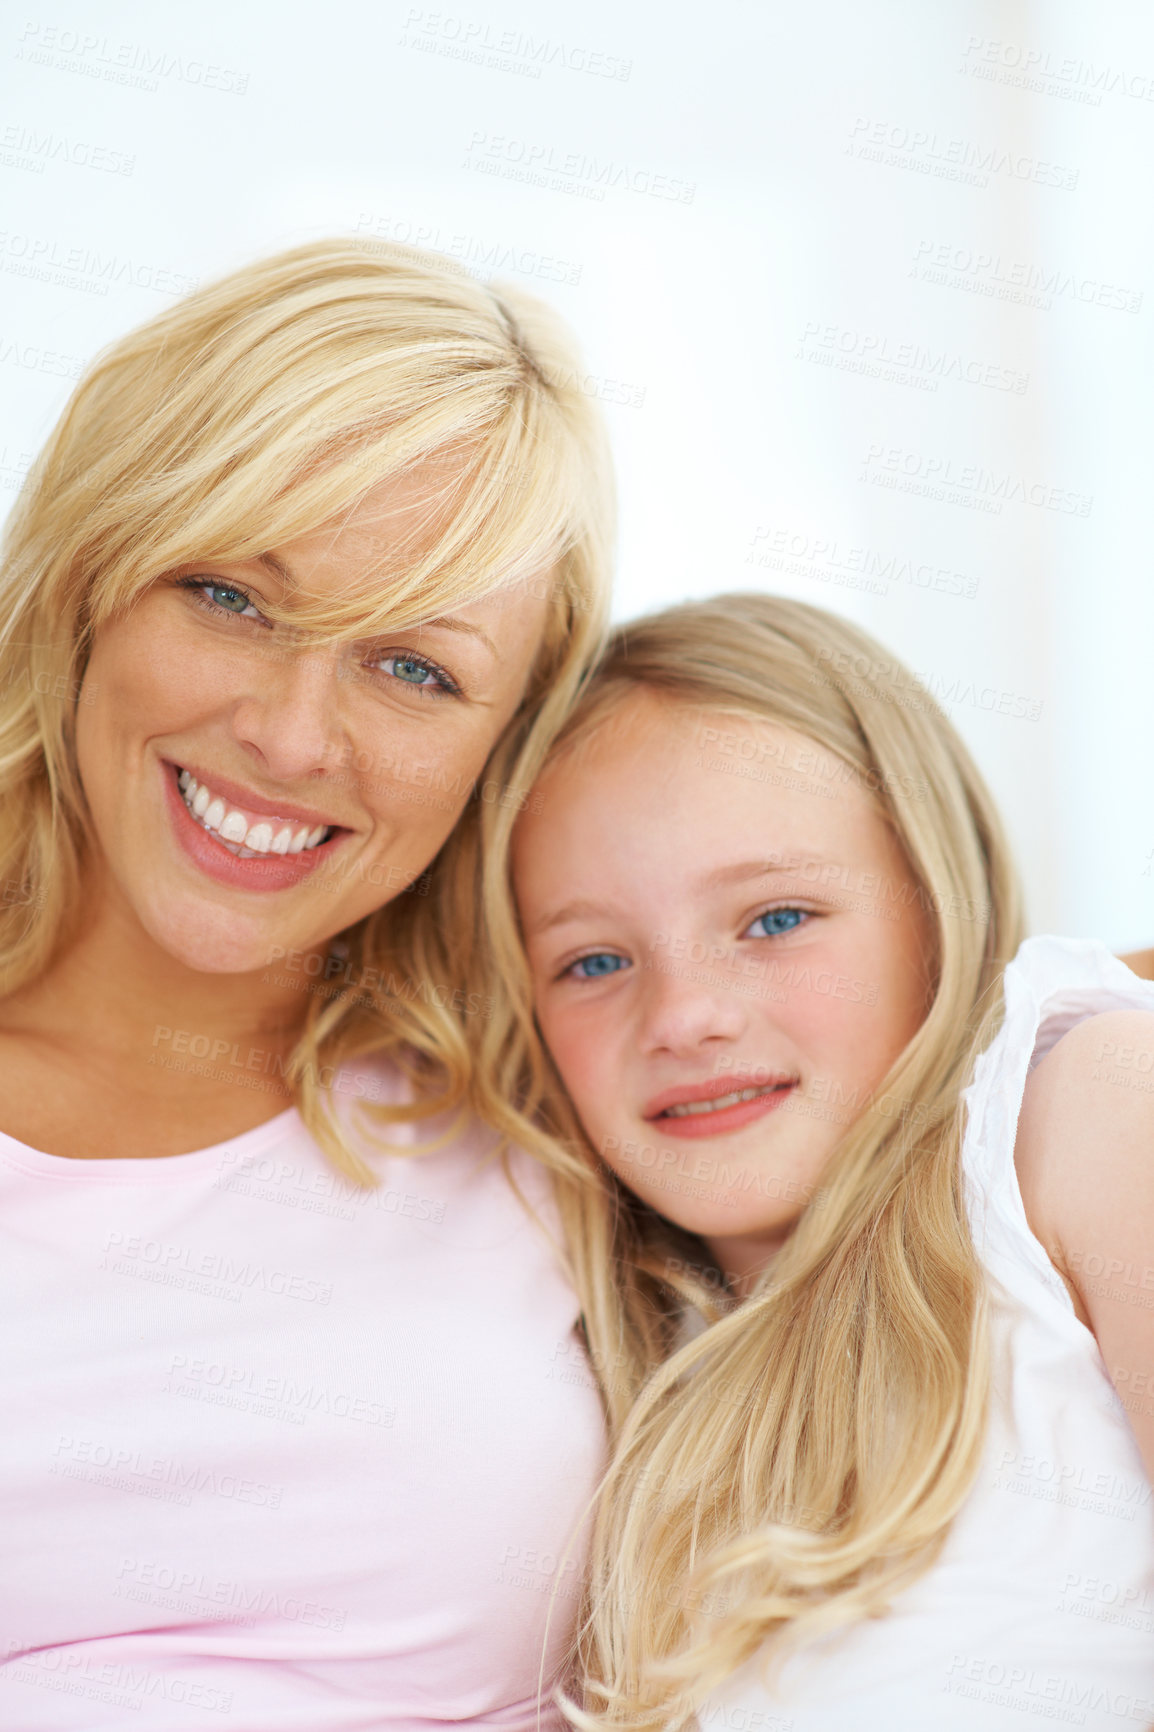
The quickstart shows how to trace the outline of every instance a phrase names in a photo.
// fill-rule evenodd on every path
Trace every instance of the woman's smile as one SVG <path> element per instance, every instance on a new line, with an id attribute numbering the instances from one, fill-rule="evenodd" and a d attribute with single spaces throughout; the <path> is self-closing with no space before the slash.
<path id="1" fill-rule="evenodd" d="M 278 807 L 271 818 L 258 816 L 254 803 L 247 799 L 243 806 L 228 805 L 217 791 L 220 785 L 215 775 L 211 788 L 205 780 L 198 781 L 189 770 L 178 768 L 177 782 L 188 808 L 206 830 L 216 834 L 225 846 L 242 858 L 270 854 L 298 854 L 305 849 L 312 850 L 332 836 L 334 826 L 323 820 L 310 828 L 310 822 L 283 816 L 284 807 Z"/>
<path id="2" fill-rule="evenodd" d="M 225 886 L 263 892 L 292 888 L 310 876 L 352 832 L 341 826 L 300 822 L 300 811 L 287 802 L 276 813 L 249 795 L 243 803 L 228 797 L 214 791 L 214 783 L 200 781 L 175 763 L 160 762 L 166 803 L 175 836 L 186 857 L 204 874 Z M 223 780 L 217 777 L 216 786 L 224 788 Z"/>

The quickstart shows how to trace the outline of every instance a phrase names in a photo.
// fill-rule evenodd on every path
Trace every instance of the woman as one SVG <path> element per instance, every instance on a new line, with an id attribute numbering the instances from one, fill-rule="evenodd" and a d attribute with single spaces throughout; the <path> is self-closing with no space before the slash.
<path id="1" fill-rule="evenodd" d="M 847 621 L 799 603 L 746 594 L 683 606 L 623 628 L 552 751 L 514 837 L 515 888 L 525 951 L 519 974 L 556 1073 L 542 1078 L 544 1112 L 600 1180 L 610 1239 L 601 1284 L 622 1340 L 649 1327 L 655 1368 L 626 1424 L 602 1497 L 594 1545 L 583 1727 L 668 1732 L 673 1728 L 1009 1732 L 1031 1713 L 1099 1729 L 1154 1722 L 1154 1410 L 1149 1248 L 1154 1222 L 1149 1071 L 1154 1050 L 1154 992 L 1097 944 L 1034 938 L 1020 948 L 1015 880 L 990 798 L 949 722 L 901 665 Z M 662 1351 L 630 1267 L 647 1268 L 671 1325 Z M 709 1329 L 677 1331 L 676 1289 L 694 1286 Z"/>
<path id="2" fill-rule="evenodd" d="M 602 432 L 579 389 L 567 340 L 537 304 L 494 292 L 419 252 L 312 244 L 229 276 L 113 346 L 81 382 L 13 514 L 4 569 L 0 957 L 0 1278 L 4 1291 L 0 1724 L 53 1729 L 185 1725 L 219 1712 L 237 1732 L 458 1725 L 533 1727 L 568 1636 L 548 1597 L 601 1462 L 601 1408 L 574 1334 L 578 1302 L 561 1265 L 546 1175 L 516 1151 L 504 1163 L 460 1107 L 472 1091 L 466 1036 L 491 1006 L 463 925 L 484 833 L 513 809 L 597 646 L 605 611 L 612 491 Z"/>

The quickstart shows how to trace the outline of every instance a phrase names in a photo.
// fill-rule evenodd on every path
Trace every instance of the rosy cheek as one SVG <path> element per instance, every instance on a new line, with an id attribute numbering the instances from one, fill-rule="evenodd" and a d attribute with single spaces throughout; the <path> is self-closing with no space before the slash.
<path id="1" fill-rule="evenodd" d="M 571 1033 L 567 1030 L 564 1019 L 549 1014 L 538 1007 L 537 1018 L 542 1039 L 561 1075 L 565 1087 L 571 1090 L 574 1071 L 575 1043 Z"/>
<path id="2" fill-rule="evenodd" d="M 551 1048 L 566 1087 L 586 1123 L 602 1116 L 597 1110 L 600 1103 L 602 1114 L 607 1103 L 604 1098 L 608 1084 L 600 1054 L 591 1039 L 582 1039 L 580 1030 L 573 1030 L 559 1037 L 558 1044 Z"/>
<path id="3" fill-rule="evenodd" d="M 579 1041 L 562 1044 L 557 1060 L 568 1089 L 582 1106 L 596 1093 L 596 1082 L 599 1068 L 587 1045 Z"/>

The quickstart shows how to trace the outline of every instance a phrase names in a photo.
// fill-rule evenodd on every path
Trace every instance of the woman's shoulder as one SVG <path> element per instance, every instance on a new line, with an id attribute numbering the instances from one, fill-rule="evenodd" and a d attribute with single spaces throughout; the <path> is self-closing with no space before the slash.
<path id="1" fill-rule="evenodd" d="M 553 1177 L 542 1162 L 524 1148 L 510 1143 L 465 1105 L 440 1105 L 435 1082 L 424 1083 L 418 1068 L 389 1053 L 363 1055 L 336 1068 L 328 1081 L 337 1114 L 356 1150 L 378 1174 L 396 1162 L 413 1171 L 418 1167 L 456 1192 L 489 1196 L 494 1206 L 527 1212 L 554 1231 L 556 1210 Z M 392 1119 L 382 1108 L 428 1108 L 418 1116 Z"/>

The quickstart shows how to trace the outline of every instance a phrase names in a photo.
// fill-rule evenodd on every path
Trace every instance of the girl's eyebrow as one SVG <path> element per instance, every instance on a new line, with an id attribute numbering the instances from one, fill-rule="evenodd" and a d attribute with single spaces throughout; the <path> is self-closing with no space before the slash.
<path id="1" fill-rule="evenodd" d="M 755 879 L 777 876 L 795 876 L 800 872 L 813 867 L 821 868 L 837 864 L 818 852 L 811 850 L 800 850 L 787 856 L 780 855 L 753 861 L 740 862 L 710 871 L 698 879 L 698 885 L 703 888 L 721 888 Z"/>
<path id="2" fill-rule="evenodd" d="M 525 937 L 537 936 L 557 926 L 579 919 L 598 917 L 606 912 L 606 905 L 588 900 L 575 900 L 533 922 L 525 927 Z"/>
<path id="3" fill-rule="evenodd" d="M 795 855 L 737 863 L 710 871 L 697 880 L 697 887 L 706 889 L 721 888 L 755 879 L 777 876 L 793 877 L 807 868 L 833 866 L 840 872 L 841 867 L 816 851 L 801 851 Z M 612 911 L 608 904 L 587 899 L 578 899 L 568 903 L 524 927 L 525 937 L 535 937 L 553 928 L 571 921 L 599 917 Z"/>

